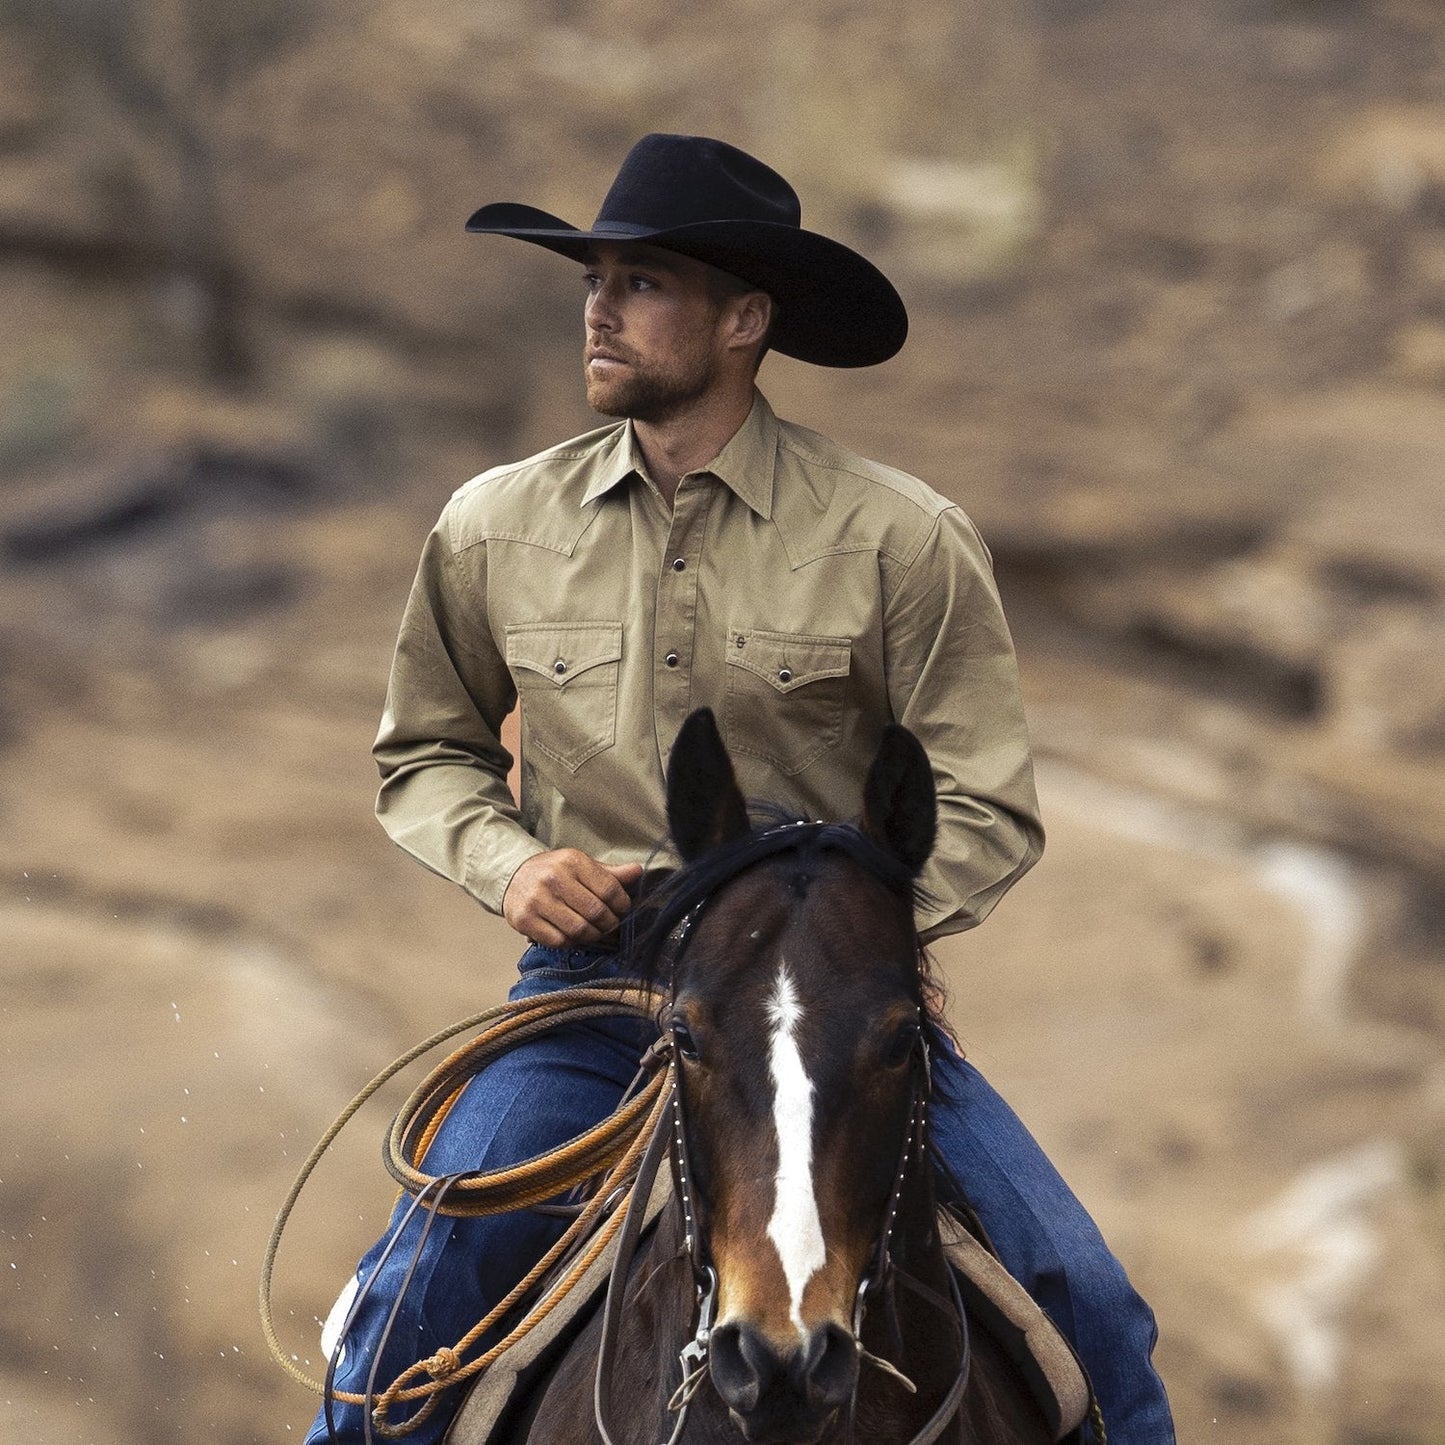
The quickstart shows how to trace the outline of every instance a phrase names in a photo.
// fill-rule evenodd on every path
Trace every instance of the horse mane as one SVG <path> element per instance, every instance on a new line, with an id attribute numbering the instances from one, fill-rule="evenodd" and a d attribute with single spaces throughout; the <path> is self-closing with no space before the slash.
<path id="1" fill-rule="evenodd" d="M 771 804 L 749 804 L 752 830 L 726 841 L 676 869 L 655 877 L 623 922 L 621 947 L 631 966 L 628 972 L 650 985 L 664 983 L 670 988 L 678 953 L 676 934 L 689 916 L 708 901 L 719 888 L 759 861 L 793 852 L 804 865 L 826 853 L 843 853 L 875 880 L 913 906 L 928 899 L 914 870 L 880 847 L 854 823 L 812 822 Z M 932 959 L 915 930 L 913 935 L 922 1003 L 930 1030 L 953 1037 L 944 1019 L 945 992 L 933 968 Z"/>

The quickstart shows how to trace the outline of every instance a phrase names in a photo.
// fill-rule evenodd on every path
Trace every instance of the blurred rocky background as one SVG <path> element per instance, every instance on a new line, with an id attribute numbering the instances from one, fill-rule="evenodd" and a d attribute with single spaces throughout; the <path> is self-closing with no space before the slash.
<path id="1" fill-rule="evenodd" d="M 923 476 L 966 506 L 991 542 L 1020 652 L 1052 845 L 983 930 L 940 948 L 961 1036 L 1075 1182 L 1160 1314 L 1160 1363 L 1188 1442 L 1439 1445 L 1445 1436 L 1445 14 L 1433 0 L 993 0 L 989 3 L 734 0 L 672 11 L 621 0 L 0 0 L 0 1017 L 6 1129 L 0 1159 L 0 1439 L 38 1445 L 298 1439 L 313 1406 L 264 1357 L 253 1284 L 268 1221 L 313 1139 L 370 1072 L 432 1029 L 501 998 L 517 947 L 502 926 L 390 847 L 372 821 L 370 745 L 398 616 L 425 528 L 466 477 L 591 425 L 580 396 L 578 281 L 557 257 L 460 231 L 473 205 L 522 198 L 586 222 L 630 142 L 647 129 L 714 132 L 762 154 L 797 182 L 807 221 L 864 247 L 896 278 L 914 313 L 913 339 L 893 364 L 846 376 L 770 359 L 762 378 L 778 410 Z M 277 1308 L 292 1348 L 317 1369 L 316 1324 L 390 1202 L 376 1156 L 383 1106 L 328 1161 L 283 1256 Z"/>

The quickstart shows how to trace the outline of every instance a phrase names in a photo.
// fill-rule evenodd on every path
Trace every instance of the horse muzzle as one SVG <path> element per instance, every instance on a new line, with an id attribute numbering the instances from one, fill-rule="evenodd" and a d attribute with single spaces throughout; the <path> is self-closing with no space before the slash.
<path id="1" fill-rule="evenodd" d="M 838 1410 L 852 1399 L 857 1384 L 859 1359 L 856 1341 L 849 1331 L 833 1322 L 817 1326 L 791 1351 L 780 1351 L 758 1330 L 744 1321 L 730 1321 L 713 1329 L 710 1347 L 711 1379 L 746 1439 L 771 1445 L 814 1445 Z"/>

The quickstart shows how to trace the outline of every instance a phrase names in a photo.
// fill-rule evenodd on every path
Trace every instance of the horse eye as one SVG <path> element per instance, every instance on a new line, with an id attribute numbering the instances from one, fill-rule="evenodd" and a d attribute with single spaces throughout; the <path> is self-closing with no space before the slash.
<path id="1" fill-rule="evenodd" d="M 920 1028 L 916 1021 L 909 1021 L 898 1028 L 889 1040 L 883 1052 L 880 1062 L 884 1068 L 896 1068 L 907 1062 L 912 1055 L 920 1037 Z"/>
<path id="2" fill-rule="evenodd" d="M 696 1043 L 685 1023 L 678 1019 L 672 1021 L 671 1029 L 678 1052 L 686 1059 L 695 1060 L 699 1059 L 699 1054 Z"/>

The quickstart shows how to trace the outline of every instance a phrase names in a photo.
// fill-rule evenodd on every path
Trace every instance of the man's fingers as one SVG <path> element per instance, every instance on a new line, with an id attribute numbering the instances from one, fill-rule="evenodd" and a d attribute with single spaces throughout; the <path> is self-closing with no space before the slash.
<path id="1" fill-rule="evenodd" d="M 626 888 L 638 880 L 643 871 L 641 864 L 605 865 L 577 849 L 563 849 L 533 856 L 517 870 L 504 898 L 503 909 L 508 922 L 532 941 L 551 947 L 594 942 L 617 929 L 632 903 Z"/>
<path id="2" fill-rule="evenodd" d="M 592 942 L 617 928 L 620 920 L 605 898 L 599 896 L 598 889 L 606 889 L 609 895 L 618 886 L 602 866 L 580 851 L 566 849 L 550 859 L 551 866 L 540 870 L 530 899 L 532 910 L 557 929 L 568 943 Z"/>
<path id="3" fill-rule="evenodd" d="M 640 864 L 608 865 L 600 863 L 584 854 L 585 866 L 579 868 L 576 877 L 577 882 L 603 904 L 612 915 L 613 921 L 604 931 L 617 926 L 622 915 L 633 906 L 626 885 L 642 875 Z M 635 872 L 635 877 L 628 878 L 629 872 Z"/>
<path id="4" fill-rule="evenodd" d="M 642 865 L 636 862 L 620 865 L 598 864 L 607 880 L 602 888 L 597 890 L 599 894 L 619 918 L 631 909 L 633 900 L 629 891 L 642 877 L 644 870 Z"/>
<path id="5" fill-rule="evenodd" d="M 567 872 L 564 856 L 556 852 L 546 852 L 529 858 L 516 870 L 503 897 L 503 914 L 509 925 L 533 942 L 549 947 L 560 947 L 572 941 L 565 928 L 571 911 L 561 904 L 556 895 L 557 880 Z"/>
<path id="6" fill-rule="evenodd" d="M 513 923 L 514 927 L 533 942 L 549 947 L 559 947 L 592 943 L 602 936 L 598 928 L 564 903 L 551 896 L 539 897 L 531 909 L 520 912 Z"/>
<path id="7" fill-rule="evenodd" d="M 628 863 L 620 865 L 601 865 L 627 890 L 641 880 L 645 870 L 641 863 Z"/>
<path id="8" fill-rule="evenodd" d="M 554 899 L 549 901 L 549 905 L 543 919 L 546 925 L 558 934 L 557 941 L 549 946 L 577 945 L 595 942 L 604 932 L 579 913 Z"/>
<path id="9" fill-rule="evenodd" d="M 620 917 L 603 897 L 599 897 L 595 889 L 579 879 L 568 877 L 560 880 L 551 892 L 550 899 L 555 906 L 547 911 L 549 920 L 566 931 L 569 927 L 585 926 L 595 930 L 594 938 L 610 932 L 619 926 Z M 625 912 L 626 898 L 625 891 L 622 896 Z"/>
<path id="10" fill-rule="evenodd" d="M 569 941 L 561 932 L 543 919 L 519 918 L 513 926 L 531 942 L 548 948 L 559 948 L 565 946 Z"/>

